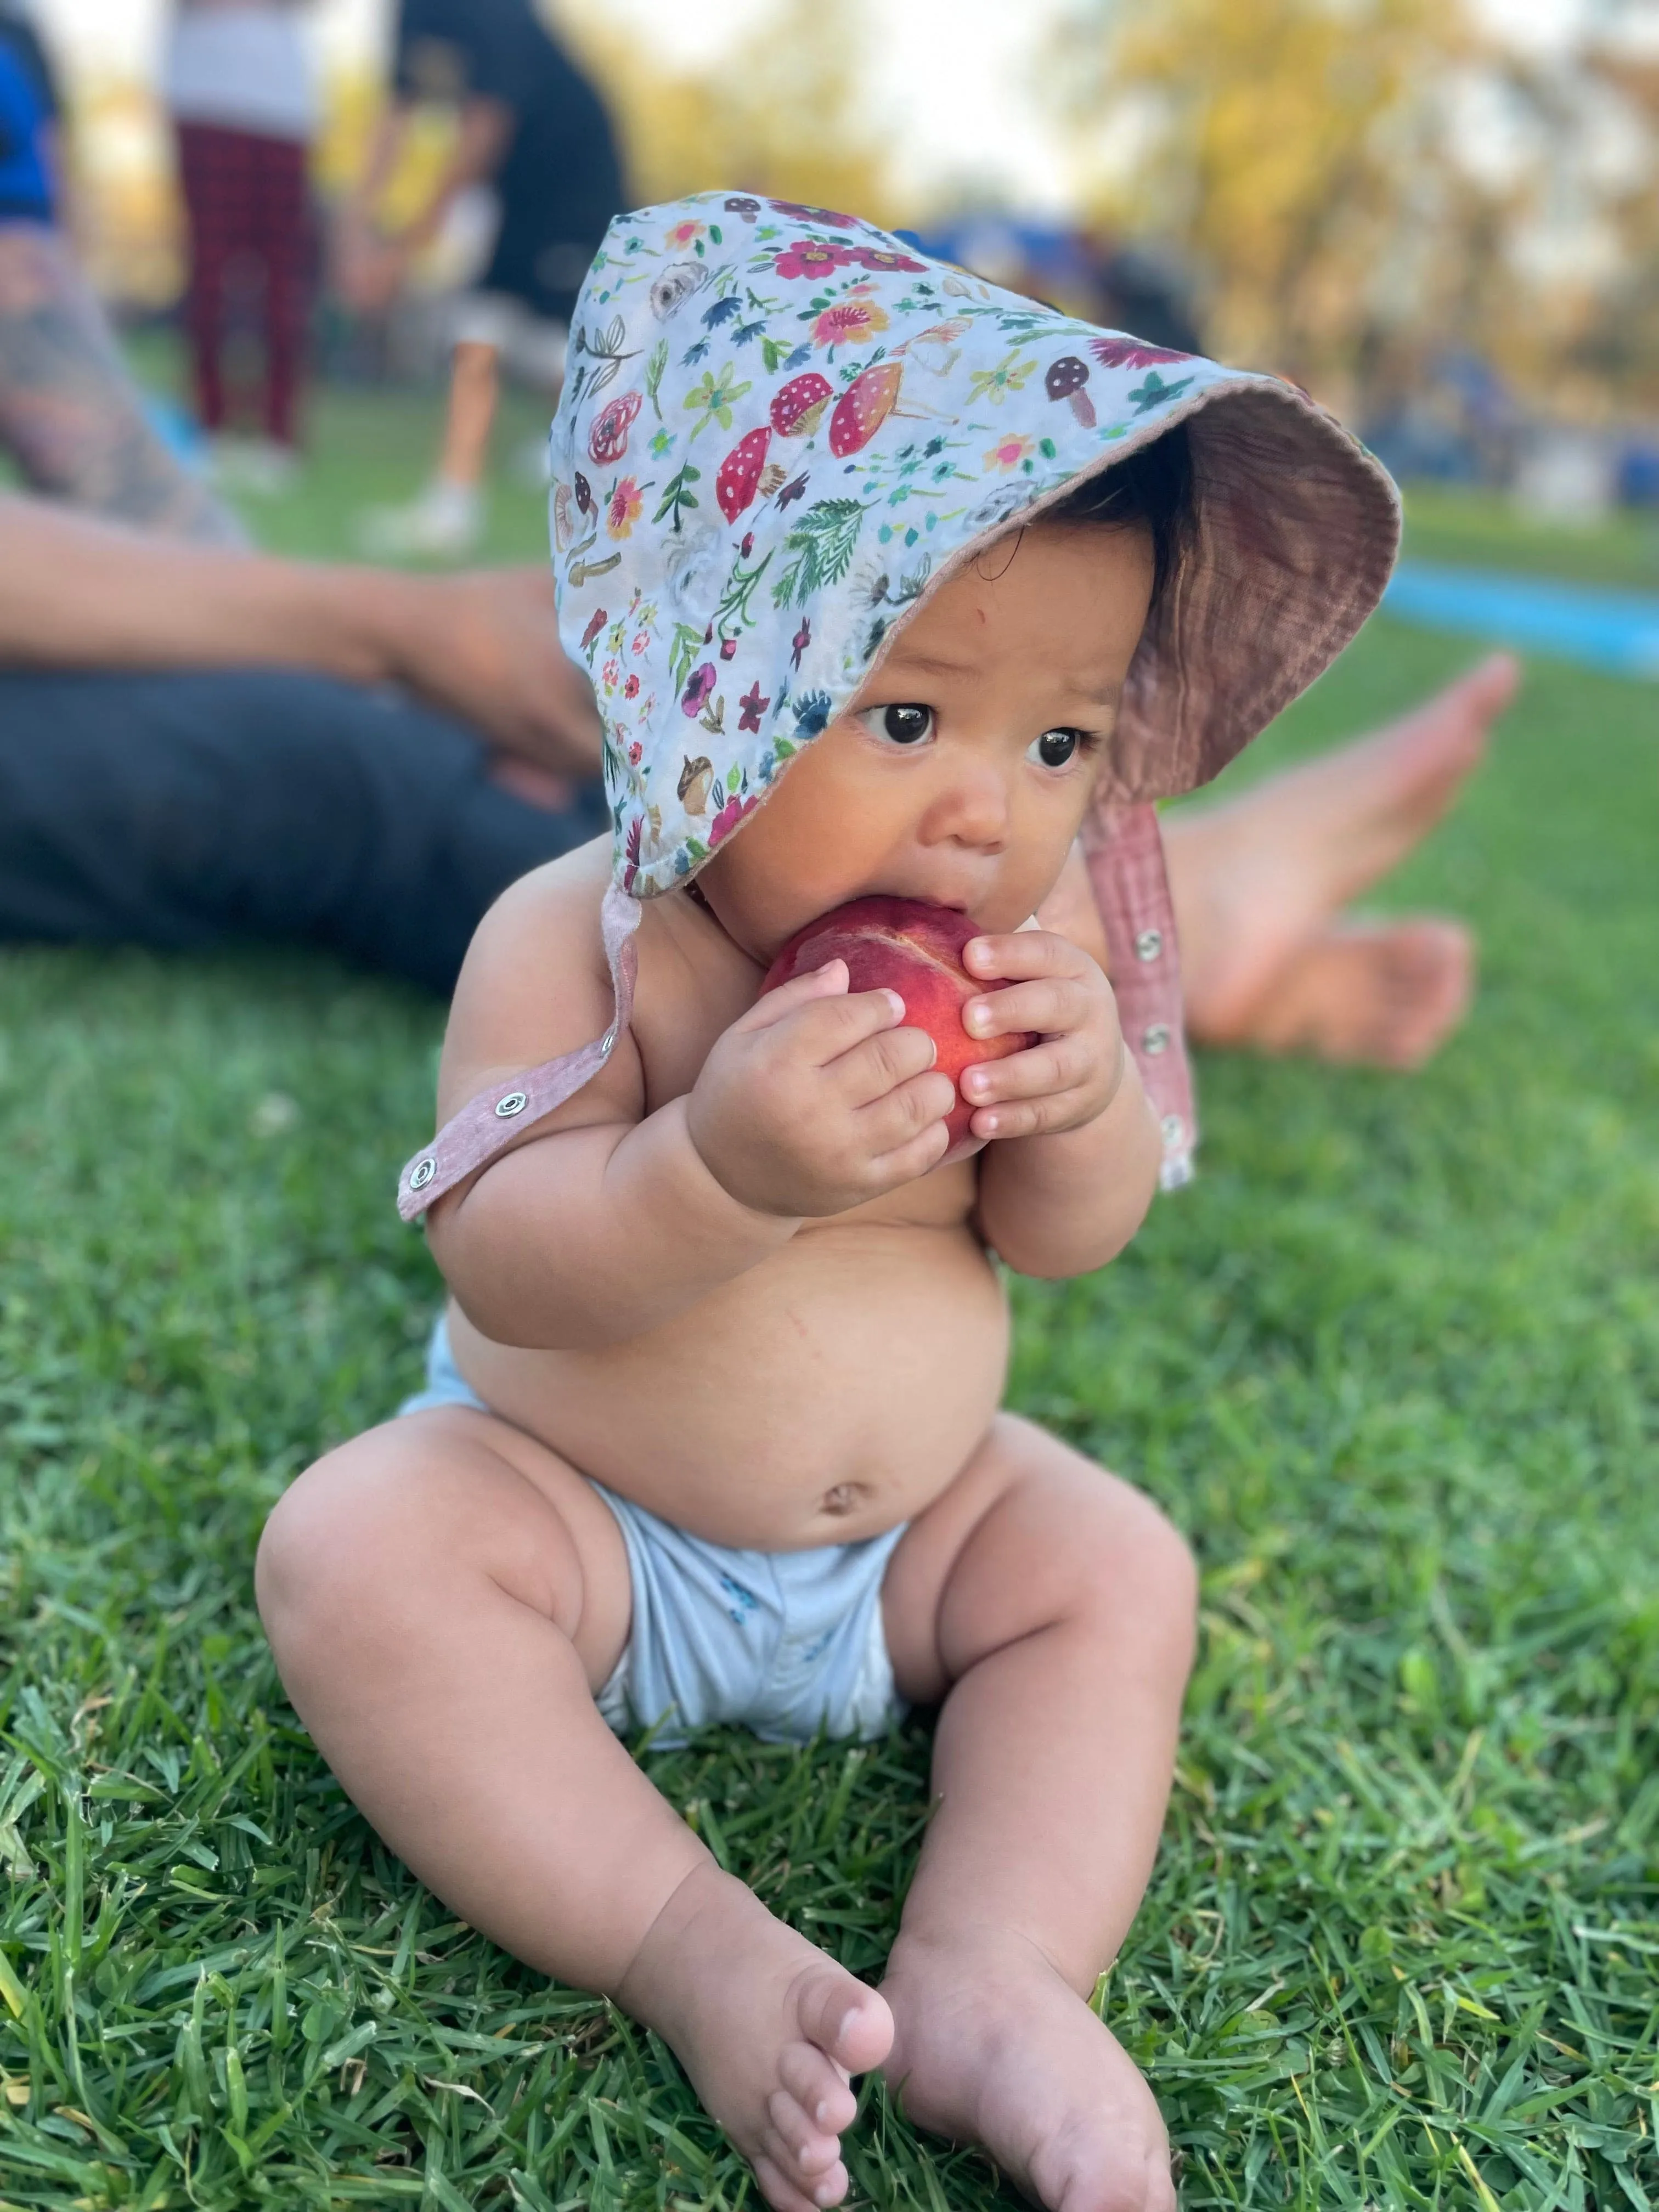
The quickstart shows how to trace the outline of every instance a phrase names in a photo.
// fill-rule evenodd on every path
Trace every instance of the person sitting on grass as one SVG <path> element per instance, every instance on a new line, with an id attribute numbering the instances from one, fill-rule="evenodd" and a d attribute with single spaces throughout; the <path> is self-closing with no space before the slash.
<path id="1" fill-rule="evenodd" d="M 1109 1262 L 1191 1154 L 1174 936 L 1152 802 L 1206 781 L 1341 649 L 1379 599 L 1398 538 L 1393 487 L 1358 446 L 1292 387 L 1090 328 L 927 261 L 850 216 L 711 194 L 618 220 L 577 308 L 622 374 L 572 378 L 554 428 L 554 556 L 562 636 L 594 671 L 614 834 L 526 878 L 485 919 L 461 975 L 439 1078 L 444 1129 L 404 1170 L 400 1210 L 422 1214 L 452 1297 L 420 1400 L 304 1474 L 274 1510 L 258 1553 L 258 1601 L 286 1688 L 323 1753 L 368 1819 L 449 1906 L 539 1970 L 612 1998 L 663 2036 L 780 2212 L 838 2203 L 854 2075 L 881 2067 L 921 2127 L 973 2143 L 1053 2212 L 1173 2204 L 1168 2147 L 1151 2091 L 1089 2001 L 1133 1920 L 1157 1849 L 1194 1634 L 1194 1569 L 1184 1542 L 1144 1496 L 1001 1406 L 1009 1323 L 997 1269 L 1072 1277 Z M 939 1707 L 927 1838 L 879 1991 L 766 1911 L 652 1788 L 617 1737 L 735 1722 L 782 1740 L 881 1733 L 907 1704 Z M 853 988 L 848 963 L 767 971 L 815 917 L 866 897 L 924 902 L 968 935 L 963 1024 L 988 1055 L 953 1082 L 897 991 Z M 736 354 L 725 302 L 768 344 Z M 1137 1009 L 1121 1027 L 1108 957 Z"/>
<path id="2" fill-rule="evenodd" d="M 62 103 L 54 70 L 30 12 L 17 0 L 0 0 L 0 453 L 29 486 L 58 500 L 204 542 L 238 542 L 242 533 L 234 518 L 175 459 L 155 427 L 123 360 L 116 334 L 77 261 L 65 219 L 60 119 Z"/>
<path id="3" fill-rule="evenodd" d="M 307 942 L 447 994 L 482 916 L 509 884 L 602 828 L 599 726 L 585 672 L 558 646 L 552 580 L 540 567 L 438 578 L 210 550 L 99 522 L 35 499 L 0 496 L 0 942 L 130 943 L 196 952 L 246 939 Z M 1462 926 L 1442 916 L 1358 921 L 1346 908 L 1413 849 L 1460 792 L 1516 680 L 1514 663 L 1494 656 L 1398 723 L 1273 776 L 1222 804 L 1182 805 L 1163 817 L 1191 1034 L 1198 1042 L 1402 1067 L 1419 1066 L 1457 1026 L 1468 1000 L 1474 951 Z"/>

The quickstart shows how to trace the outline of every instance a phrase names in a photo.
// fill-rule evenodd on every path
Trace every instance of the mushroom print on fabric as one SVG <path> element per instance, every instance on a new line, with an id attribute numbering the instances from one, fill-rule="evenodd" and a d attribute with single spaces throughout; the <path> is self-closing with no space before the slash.
<path id="1" fill-rule="evenodd" d="M 1343 429 L 1295 386 L 1089 326 L 933 259 L 848 213 L 756 196 L 713 191 L 617 218 L 592 265 L 573 314 L 568 377 L 550 443 L 551 532 L 562 641 L 591 675 L 603 725 L 615 873 L 601 922 L 617 1000 L 608 1035 L 521 1081 L 532 1120 L 591 1078 L 628 1022 L 637 903 L 683 884 L 750 816 L 790 762 L 848 707 L 896 629 L 942 579 L 1094 476 L 1182 423 L 1190 447 L 1194 510 L 1177 575 L 1149 616 L 1082 834 L 1126 1030 L 1164 1127 L 1167 1180 L 1182 1179 L 1195 1128 L 1180 1023 L 1178 964 L 1153 803 L 1211 778 L 1334 657 L 1378 602 L 1398 544 L 1398 507 L 1389 478 Z M 405 1171 L 400 1203 L 412 1218 L 499 1138 L 494 1101 L 479 1099 Z"/>
<path id="2" fill-rule="evenodd" d="M 1104 798 L 1117 804 L 1183 791 L 1212 774 L 1340 647 L 1375 602 L 1391 562 L 1395 531 L 1390 488 L 1346 435 L 1293 387 L 1086 325 L 934 260 L 851 215 L 796 204 L 714 191 L 617 218 L 593 264 L 574 317 L 569 374 L 551 441 L 553 538 L 562 638 L 592 676 L 603 720 L 619 886 L 640 898 L 681 883 L 750 812 L 787 762 L 847 704 L 896 623 L 963 555 L 1183 419 L 1194 440 L 1202 523 L 1194 573 L 1139 657 Z"/>

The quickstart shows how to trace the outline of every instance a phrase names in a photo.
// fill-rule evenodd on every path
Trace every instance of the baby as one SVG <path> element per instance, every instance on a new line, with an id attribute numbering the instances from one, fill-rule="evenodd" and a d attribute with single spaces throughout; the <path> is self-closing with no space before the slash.
<path id="1" fill-rule="evenodd" d="M 422 1399 L 303 1475 L 274 1512 L 258 1558 L 259 1601 L 290 1696 L 353 1800 L 445 1903 L 540 1971 L 609 1996 L 661 2033 L 780 2212 L 838 2203 L 854 2075 L 882 2067 L 921 2127 L 974 2142 L 1054 2212 L 1171 2205 L 1168 2145 L 1149 2089 L 1089 2002 L 1135 1914 L 1158 1840 L 1194 1631 L 1194 1570 L 1184 1543 L 1146 1498 L 1030 1422 L 1002 1409 L 1009 1319 L 997 1266 L 1057 1278 L 1101 1267 L 1130 1240 L 1159 1182 L 1182 1180 L 1193 1133 L 1153 800 L 1211 775 L 1344 645 L 1378 597 L 1395 544 L 1392 490 L 1362 452 L 1293 388 L 1091 329 L 985 285 L 836 211 L 713 193 L 617 221 L 584 289 L 554 441 L 553 526 L 563 638 L 594 674 L 616 836 L 526 878 L 485 919 L 459 982 L 440 1077 L 445 1127 L 403 1177 L 453 1294 Z M 632 1761 L 618 1733 L 740 1721 L 774 1738 L 878 1734 L 909 1704 L 938 1708 L 931 1826 L 881 1988 L 860 1983 L 727 1875 Z M 774 955 L 810 919 L 872 892 L 933 902 L 970 918 L 969 1034 L 1039 1040 L 964 1074 L 971 1142 L 950 1147 L 955 1088 L 893 991 L 853 992 L 839 961 L 761 995 Z"/>

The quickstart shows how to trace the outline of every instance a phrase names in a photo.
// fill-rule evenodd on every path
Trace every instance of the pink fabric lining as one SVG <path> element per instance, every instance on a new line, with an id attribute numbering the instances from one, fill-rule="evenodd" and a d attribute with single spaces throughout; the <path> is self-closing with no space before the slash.
<path id="1" fill-rule="evenodd" d="M 1161 1180 L 1164 1189 L 1176 1188 L 1191 1180 L 1197 1132 L 1193 1079 L 1184 1036 L 1178 945 L 1158 820 L 1153 805 L 1097 806 L 1084 826 L 1083 842 L 1093 892 L 1107 937 L 1110 970 L 1122 1030 L 1160 1124 L 1164 1146 Z"/>
<path id="2" fill-rule="evenodd" d="M 613 883 L 607 888 L 601 912 L 602 935 L 614 994 L 614 1019 L 604 1036 L 474 1097 L 404 1169 L 398 1183 L 398 1212 L 406 1223 L 416 1220 L 447 1192 L 496 1157 L 524 1130 L 555 1110 L 598 1075 L 631 1019 L 637 964 L 637 947 L 634 940 L 641 914 L 640 905 Z"/>

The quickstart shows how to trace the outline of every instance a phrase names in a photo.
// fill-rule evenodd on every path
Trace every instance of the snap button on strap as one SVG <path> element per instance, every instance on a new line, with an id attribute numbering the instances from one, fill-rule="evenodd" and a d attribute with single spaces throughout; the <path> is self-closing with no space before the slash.
<path id="1" fill-rule="evenodd" d="M 407 1166 L 399 1180 L 398 1210 L 404 1221 L 414 1221 L 463 1181 L 501 1156 L 515 1139 L 503 1124 L 526 1116 L 527 1124 L 539 1122 L 591 1080 L 606 1063 L 629 1023 L 636 973 L 636 951 L 633 939 L 641 912 L 635 900 L 614 883 L 604 897 L 600 913 L 601 933 L 612 982 L 614 1012 L 608 1031 L 580 1048 L 517 1075 L 506 1093 L 492 1088 L 471 1099 Z"/>

